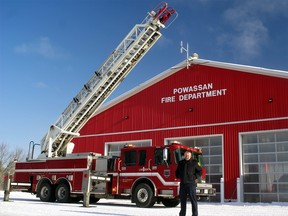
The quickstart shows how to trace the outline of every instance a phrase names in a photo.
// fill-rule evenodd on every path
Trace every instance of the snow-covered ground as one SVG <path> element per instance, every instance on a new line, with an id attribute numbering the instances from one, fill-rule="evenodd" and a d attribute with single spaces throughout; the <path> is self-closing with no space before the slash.
<path id="1" fill-rule="evenodd" d="M 65 215 L 74 216 L 96 215 L 109 216 L 166 216 L 178 216 L 180 205 L 174 208 L 166 208 L 161 204 L 157 204 L 152 208 L 138 208 L 128 200 L 111 200 L 101 199 L 98 203 L 87 208 L 83 207 L 81 202 L 69 204 L 57 203 L 46 203 L 42 202 L 37 198 L 35 196 L 28 193 L 16 192 L 11 192 L 10 197 L 10 201 L 6 202 L 3 201 L 4 192 L 0 190 L 0 216 L 67 216 Z M 199 216 L 212 216 L 216 215 L 223 216 L 288 216 L 288 203 L 256 204 L 244 203 L 227 203 L 223 204 L 215 203 L 207 203 L 199 202 Z M 187 204 L 187 216 L 191 214 L 191 205 Z"/>

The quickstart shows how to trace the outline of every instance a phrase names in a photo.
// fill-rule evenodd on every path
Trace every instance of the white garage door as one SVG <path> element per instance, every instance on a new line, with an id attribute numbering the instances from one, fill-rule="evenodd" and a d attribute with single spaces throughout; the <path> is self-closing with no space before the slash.
<path id="1" fill-rule="evenodd" d="M 222 135 L 216 135 L 216 136 L 194 137 L 182 137 L 172 138 L 166 139 L 166 143 L 168 144 L 172 141 L 176 140 L 180 142 L 184 145 L 191 147 L 198 147 L 202 149 L 204 166 L 207 170 L 206 182 L 212 184 L 215 189 L 216 187 L 216 197 L 212 197 L 210 201 L 220 201 L 220 179 L 221 179 L 223 175 L 222 152 Z"/>
<path id="2" fill-rule="evenodd" d="M 242 163 L 243 189 L 243 197 L 245 202 L 288 202 L 288 131 L 273 131 L 273 132 L 242 134 Z"/>

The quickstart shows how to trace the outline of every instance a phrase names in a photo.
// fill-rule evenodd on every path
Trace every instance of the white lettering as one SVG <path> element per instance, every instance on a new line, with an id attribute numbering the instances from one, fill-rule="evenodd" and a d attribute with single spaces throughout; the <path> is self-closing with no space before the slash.
<path id="1" fill-rule="evenodd" d="M 165 97 L 161 98 L 161 103 L 168 103 L 175 102 L 175 96 L 171 96 L 173 97 Z"/>
<path id="2" fill-rule="evenodd" d="M 181 94 L 178 96 L 178 100 L 181 101 L 197 99 L 212 97 L 220 96 L 224 96 L 226 94 L 226 90 L 228 89 L 218 89 L 220 90 L 204 91 L 191 94 Z M 175 103 L 175 99 L 174 97 L 174 101 Z"/>
<path id="3" fill-rule="evenodd" d="M 207 98 L 211 97 L 222 96 L 226 95 L 226 90 L 228 89 L 213 89 L 213 83 L 206 83 L 202 84 L 187 86 L 175 88 L 173 90 L 173 96 L 167 97 L 162 97 L 161 99 L 161 103 L 173 103 L 177 101 L 185 101 L 190 100 Z M 176 98 L 175 94 L 178 94 L 178 97 Z"/>
<path id="4" fill-rule="evenodd" d="M 213 83 L 208 83 L 208 89 L 213 89 Z"/>
<path id="5" fill-rule="evenodd" d="M 206 90 L 213 89 L 213 83 L 210 83 L 206 84 L 202 84 L 190 86 L 181 87 L 179 88 L 175 88 L 174 87 L 173 92 L 174 96 L 176 94 L 180 94 L 193 92 L 202 91 Z"/>

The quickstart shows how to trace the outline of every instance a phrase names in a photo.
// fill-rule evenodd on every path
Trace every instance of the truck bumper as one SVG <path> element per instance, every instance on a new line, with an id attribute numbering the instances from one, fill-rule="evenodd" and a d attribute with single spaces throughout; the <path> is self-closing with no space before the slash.
<path id="1" fill-rule="evenodd" d="M 201 183 L 197 183 L 196 191 L 196 195 L 199 196 L 205 196 L 203 197 L 212 196 L 216 196 L 216 189 L 212 187 L 212 185 L 211 184 Z"/>

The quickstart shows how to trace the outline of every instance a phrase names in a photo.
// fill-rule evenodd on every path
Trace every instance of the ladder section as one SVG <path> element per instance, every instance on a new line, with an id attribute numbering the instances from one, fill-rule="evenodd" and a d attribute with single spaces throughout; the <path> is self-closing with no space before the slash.
<path id="1" fill-rule="evenodd" d="M 54 124 L 52 125 L 47 133 L 41 141 L 41 153 L 40 157 L 49 157 L 66 156 L 66 147 L 73 137 L 77 136 L 79 131 L 84 125 L 128 74 L 154 44 L 161 36 L 160 29 L 165 27 L 164 23 L 174 14 L 178 15 L 172 7 L 167 8 L 167 3 L 160 3 L 155 9 L 151 11 L 141 24 L 136 25 L 128 34 L 124 39 L 99 68 L 73 99 L 68 106 Z"/>
<path id="2" fill-rule="evenodd" d="M 157 31 L 151 26 L 136 25 L 132 31 L 128 35 L 120 45 L 94 74 L 90 80 L 88 81 L 77 95 L 64 111 L 54 125 L 50 129 L 49 133 L 45 136 L 43 141 L 47 143 L 42 151 L 48 150 L 49 140 L 48 138 L 52 138 L 53 144 L 51 148 L 52 154 L 47 156 L 55 156 L 64 155 L 65 148 L 70 141 L 96 111 L 105 100 L 121 82 L 152 46 L 161 36 L 161 33 Z"/>

